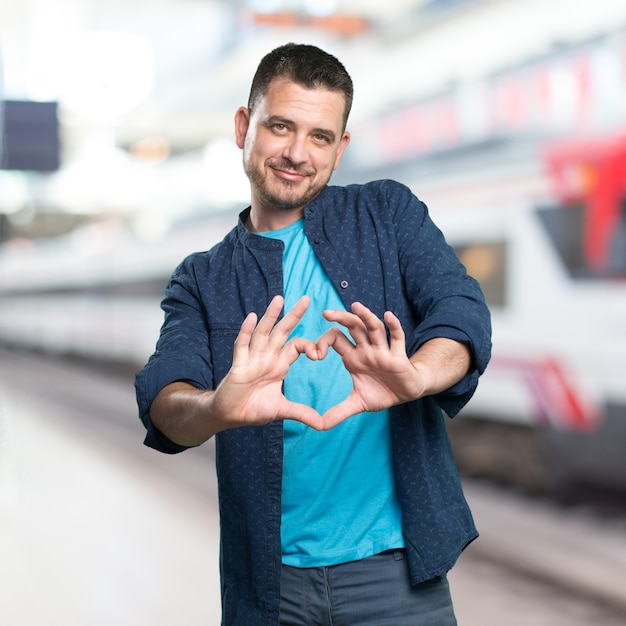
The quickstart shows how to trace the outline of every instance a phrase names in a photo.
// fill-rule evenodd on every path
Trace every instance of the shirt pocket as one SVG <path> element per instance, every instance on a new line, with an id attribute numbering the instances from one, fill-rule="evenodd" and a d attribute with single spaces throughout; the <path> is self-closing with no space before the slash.
<path id="1" fill-rule="evenodd" d="M 208 331 L 208 338 L 213 367 L 215 382 L 215 386 L 223 379 L 228 372 L 232 364 L 234 344 L 240 329 L 240 325 L 234 324 L 226 324 L 223 323 L 210 325 Z"/>

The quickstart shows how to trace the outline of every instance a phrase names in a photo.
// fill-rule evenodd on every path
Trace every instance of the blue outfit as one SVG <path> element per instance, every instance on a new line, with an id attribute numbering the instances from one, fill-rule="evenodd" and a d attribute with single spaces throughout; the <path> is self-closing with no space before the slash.
<path id="1" fill-rule="evenodd" d="M 490 357 L 491 341 L 490 317 L 478 284 L 466 272 L 428 215 L 427 207 L 404 186 L 389 180 L 342 187 L 327 186 L 303 211 L 306 236 L 347 309 L 359 300 L 381 318 L 386 310 L 393 311 L 405 329 L 407 353 L 412 355 L 423 343 L 438 336 L 466 342 L 473 356 L 471 371 L 446 392 L 390 408 L 394 473 L 412 585 L 440 576 L 452 567 L 464 547 L 478 535 L 463 493 L 446 432 L 442 411 L 453 417 L 471 397 Z M 252 311 L 262 315 L 273 295 L 283 294 L 283 242 L 248 232 L 244 225 L 249 209 L 243 212 L 236 227 L 210 251 L 189 256 L 174 272 L 162 304 L 166 316 L 156 350 L 135 380 L 140 416 L 147 430 L 145 444 L 169 454 L 185 449 L 169 440 L 152 425 L 148 410 L 156 394 L 170 382 L 185 381 L 200 388 L 213 389 L 227 373 L 232 361 L 233 343 L 245 316 Z M 281 558 L 281 495 L 283 448 L 283 421 L 260 426 L 231 429 L 216 434 L 216 453 L 221 525 L 221 572 L 223 624 L 230 626 L 276 626 L 279 617 Z"/>
<path id="2" fill-rule="evenodd" d="M 401 509 L 396 493 L 392 459 L 391 431 L 388 411 L 355 415 L 327 432 L 318 432 L 299 422 L 290 420 L 284 422 L 281 537 L 283 564 L 300 567 L 317 567 L 356 561 L 392 548 L 403 548 Z M 325 309 L 346 310 L 339 294 L 327 276 L 304 232 L 304 220 L 299 220 L 288 227 L 260 234 L 284 242 L 283 271 L 285 290 L 285 310 L 290 310 L 303 294 L 311 297 L 311 305 L 290 335 L 316 340 L 332 325 L 322 317 Z M 339 355 L 331 349 L 324 360 L 312 363 L 304 354 L 292 365 L 284 381 L 284 395 L 290 400 L 314 407 L 320 414 L 345 399 L 352 387 L 352 381 Z"/>

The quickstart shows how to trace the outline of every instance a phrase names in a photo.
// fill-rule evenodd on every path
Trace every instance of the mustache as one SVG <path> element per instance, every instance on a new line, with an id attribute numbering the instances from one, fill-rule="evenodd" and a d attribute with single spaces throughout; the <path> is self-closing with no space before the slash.
<path id="1" fill-rule="evenodd" d="M 271 168 L 285 171 L 304 176 L 309 176 L 315 174 L 315 170 L 296 165 L 288 159 L 283 159 L 278 161 L 271 161 L 268 163 Z"/>

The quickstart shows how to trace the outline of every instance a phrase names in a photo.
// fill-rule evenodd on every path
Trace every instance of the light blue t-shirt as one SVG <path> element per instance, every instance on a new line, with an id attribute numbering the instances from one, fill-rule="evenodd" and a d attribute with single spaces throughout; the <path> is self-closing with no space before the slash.
<path id="1" fill-rule="evenodd" d="M 388 411 L 354 415 L 328 432 L 318 432 L 294 420 L 285 420 L 281 531 L 283 563 L 298 567 L 312 567 L 336 564 L 361 559 L 391 548 L 404 547 L 400 507 L 395 489 L 391 450 L 391 437 Z M 260 234 L 284 241 L 285 249 L 283 258 L 285 311 L 289 310 L 302 295 L 310 296 L 311 305 L 291 335 L 315 340 L 331 326 L 321 315 L 325 309 L 346 309 L 304 234 L 303 219 L 285 228 Z M 352 381 L 338 354 L 331 349 L 324 361 L 312 362 L 304 354 L 293 364 L 285 380 L 285 394 L 288 399 L 314 407 L 321 414 L 345 398 L 352 388 Z"/>

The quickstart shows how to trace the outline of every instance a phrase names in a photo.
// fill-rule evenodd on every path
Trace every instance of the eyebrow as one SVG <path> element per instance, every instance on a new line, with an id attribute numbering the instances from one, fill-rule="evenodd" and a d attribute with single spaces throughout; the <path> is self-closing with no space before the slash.
<path id="1" fill-rule="evenodd" d="M 295 125 L 294 121 L 284 117 L 277 115 L 272 115 L 261 122 L 266 126 L 270 126 L 277 123 L 282 123 L 291 126 Z M 330 141 L 334 143 L 336 139 L 336 135 L 335 131 L 329 129 L 319 128 L 312 128 L 312 134 L 320 134 L 324 135 L 328 137 Z"/>

